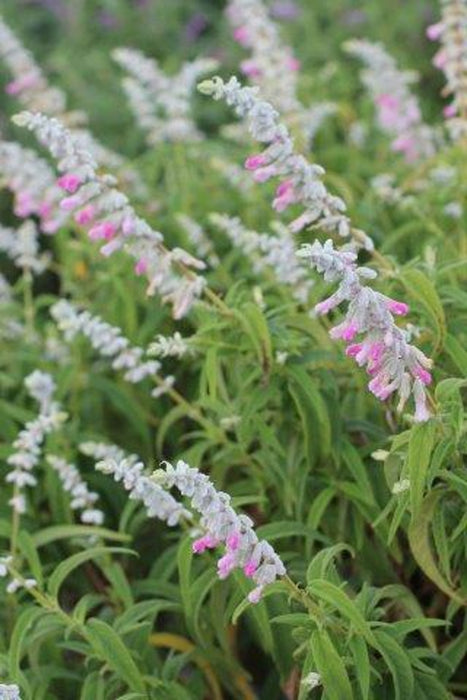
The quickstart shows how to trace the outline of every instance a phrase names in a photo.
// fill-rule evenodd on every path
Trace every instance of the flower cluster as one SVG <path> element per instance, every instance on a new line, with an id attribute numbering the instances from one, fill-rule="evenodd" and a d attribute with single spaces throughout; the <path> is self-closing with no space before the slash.
<path id="1" fill-rule="evenodd" d="M 98 461 L 105 460 L 110 460 L 121 461 L 126 458 L 134 462 L 138 461 L 139 458 L 135 455 L 129 455 L 116 445 L 100 442 L 90 441 L 86 441 L 79 444 L 79 449 L 82 454 L 93 458 Z"/>
<path id="2" fill-rule="evenodd" d="M 136 260 L 135 269 L 137 274 L 143 274 L 149 279 L 148 294 L 153 294 L 157 288 L 164 301 L 172 303 L 174 318 L 180 318 L 188 312 L 194 302 L 201 294 L 206 281 L 186 268 L 203 269 L 205 264 L 178 248 L 169 251 L 164 247 L 162 234 L 154 230 L 136 214 L 127 197 L 115 187 L 115 179 L 109 175 L 99 173 L 97 164 L 90 152 L 83 148 L 79 140 L 55 119 L 50 119 L 43 115 L 24 112 L 14 118 L 15 123 L 34 132 L 40 143 L 44 145 L 58 162 L 58 169 L 62 174 L 57 183 L 68 195 L 61 202 L 61 208 L 73 214 L 76 223 L 86 228 L 91 239 L 105 242 L 100 251 L 106 257 L 123 248 Z"/>
<path id="3" fill-rule="evenodd" d="M 297 84 L 297 72 L 300 67 L 300 63 L 294 56 L 291 49 L 283 44 L 276 24 L 271 17 L 265 4 L 260 0 L 230 0 L 227 9 L 227 16 L 233 28 L 233 37 L 242 46 L 251 52 L 251 57 L 241 62 L 241 70 L 245 75 L 260 86 L 263 93 L 283 114 L 298 113 L 303 109 L 296 96 Z"/>
<path id="4" fill-rule="evenodd" d="M 225 546 L 225 552 L 218 562 L 218 576 L 224 580 L 234 569 L 241 568 L 247 577 L 255 583 L 255 587 L 249 594 L 248 598 L 251 603 L 256 603 L 261 599 L 265 586 L 275 581 L 277 577 L 284 576 L 286 572 L 284 565 L 270 544 L 258 538 L 253 528 L 253 523 L 249 517 L 243 514 L 238 515 L 230 504 L 231 500 L 228 494 L 216 490 L 209 478 L 179 459 L 175 466 L 165 462 L 165 469 L 159 469 L 152 475 L 155 482 L 168 489 L 175 487 L 181 494 L 189 499 L 193 509 L 201 515 L 200 524 L 202 535 L 193 542 L 193 552 L 198 553 L 221 546 Z"/>
<path id="5" fill-rule="evenodd" d="M 13 81 L 7 85 L 6 90 L 8 94 L 16 97 L 22 105 L 34 112 L 41 112 L 51 117 L 55 117 L 68 126 L 85 149 L 90 151 L 100 164 L 112 170 L 119 170 L 119 175 L 124 183 L 133 188 L 135 192 L 140 191 L 143 185 L 138 174 L 126 165 L 123 158 L 100 143 L 95 138 L 85 126 L 88 120 L 86 114 L 81 111 L 68 111 L 66 94 L 60 89 L 50 86 L 41 70 L 28 50 L 23 47 L 21 43 L 8 26 L 0 19 L 0 58 L 5 62 L 13 77 Z"/>
<path id="6" fill-rule="evenodd" d="M 138 383 L 149 377 L 154 377 L 160 371 L 160 363 L 154 360 L 144 360 L 145 351 L 141 348 L 136 346 L 131 346 L 129 340 L 122 334 L 121 329 L 104 321 L 100 317 L 91 315 L 88 311 L 79 311 L 67 300 L 62 299 L 51 307 L 51 314 L 58 327 L 64 334 L 66 340 L 71 341 L 79 334 L 83 334 L 89 341 L 95 350 L 104 357 L 112 358 L 112 369 L 117 370 L 124 370 L 124 379 L 131 383 Z"/>
<path id="7" fill-rule="evenodd" d="M 335 250 L 332 241 L 328 240 L 324 245 L 317 241 L 312 244 L 304 244 L 298 254 L 307 259 L 314 268 L 324 276 L 325 281 L 339 284 L 337 289 L 329 298 L 314 306 L 317 314 L 327 314 L 343 302 L 348 302 L 348 307 L 344 321 L 333 327 L 330 332 L 332 339 L 341 339 L 348 343 L 346 354 L 354 358 L 359 366 L 365 366 L 371 377 L 368 388 L 379 399 L 384 400 L 397 391 L 399 395 L 398 410 L 402 410 L 412 392 L 416 408 L 415 421 L 425 421 L 431 416 L 427 407 L 426 387 L 432 380 L 430 372 L 431 362 L 420 350 L 408 342 L 406 332 L 396 325 L 393 315 L 402 316 L 408 312 L 408 306 L 404 303 L 396 301 L 366 286 L 365 281 L 377 275 L 372 269 L 358 266 L 356 253 L 351 250 Z"/>
<path id="8" fill-rule="evenodd" d="M 6 588 L 7 592 L 11 594 L 22 588 L 29 590 L 37 586 L 37 581 L 33 578 L 22 579 L 10 570 L 13 563 L 13 556 L 4 556 L 0 558 L 0 578 L 10 578 Z M 19 697 L 19 695 L 1 695 L 2 688 L 13 689 L 17 686 L 2 686 L 0 683 L 0 699 L 13 697 L 11 698 Z"/>
<path id="9" fill-rule="evenodd" d="M 99 497 L 97 493 L 89 490 L 87 484 L 83 481 L 79 472 L 75 465 L 67 462 L 66 460 L 50 453 L 47 457 L 47 462 L 57 473 L 64 490 L 71 495 L 71 499 L 70 506 L 72 510 L 81 511 L 80 516 L 80 521 L 84 524 L 102 525 L 104 519 L 104 513 L 99 509 L 94 506 Z"/>
<path id="10" fill-rule="evenodd" d="M 467 5 L 465 0 L 442 0 L 442 16 L 440 22 L 427 28 L 428 39 L 441 41 L 441 47 L 433 59 L 433 64 L 444 72 L 447 84 L 443 91 L 443 96 L 451 96 L 452 101 L 444 110 L 444 114 L 448 119 L 448 124 L 451 135 L 456 140 L 467 136 Z"/>
<path id="11" fill-rule="evenodd" d="M 0 700 L 21 700 L 19 687 L 15 684 L 0 684 Z"/>
<path id="12" fill-rule="evenodd" d="M 16 142 L 10 142 L 0 141 L 0 184 L 10 190 L 14 196 L 14 213 L 22 218 L 34 215 L 39 218 L 41 230 L 45 233 L 53 234 L 62 226 L 66 219 L 67 214 L 59 208 L 59 203 L 62 198 L 62 192 L 56 183 L 55 174 L 46 161 L 38 156 L 34 151 L 24 148 Z"/>
<path id="13" fill-rule="evenodd" d="M 143 503 L 150 517 L 155 517 L 166 522 L 171 527 L 176 525 L 183 520 L 189 520 L 191 515 L 174 497 L 158 484 L 145 472 L 143 463 L 134 455 L 129 456 L 105 457 L 96 463 L 96 469 L 105 474 L 111 474 L 116 482 L 122 482 L 124 488 L 129 492 L 129 499 L 138 500 Z"/>
<path id="14" fill-rule="evenodd" d="M 202 74 L 217 69 L 217 60 L 199 58 L 191 62 L 185 63 L 176 75 L 168 76 L 159 68 L 156 60 L 146 56 L 139 51 L 128 48 L 117 48 L 112 54 L 117 63 L 129 74 L 121 83 L 138 124 L 147 135 L 147 139 L 149 146 L 161 141 L 197 141 L 202 137 L 191 116 L 190 101 L 196 82 Z"/>
<path id="15" fill-rule="evenodd" d="M 32 220 L 27 220 L 15 231 L 8 228 L 0 227 L 0 251 L 5 252 L 14 263 L 16 267 L 29 271 L 35 274 L 40 274 L 45 270 L 50 261 L 50 256 L 46 253 L 40 254 L 39 248 L 37 227 Z"/>
<path id="16" fill-rule="evenodd" d="M 36 370 L 25 379 L 25 385 L 29 393 L 39 404 L 40 409 L 39 414 L 35 419 L 27 423 L 16 439 L 13 444 L 14 452 L 6 459 L 12 470 L 6 475 L 6 482 L 14 484 L 15 488 L 14 494 L 9 503 L 17 513 L 24 513 L 26 509 L 25 498 L 22 491 L 25 486 L 35 486 L 38 482 L 32 471 L 39 461 L 41 452 L 41 447 L 46 436 L 59 428 L 66 418 L 66 414 L 62 412 L 60 405 L 52 399 L 55 388 L 55 383 L 50 375 Z"/>
<path id="17" fill-rule="evenodd" d="M 187 235 L 196 253 L 197 257 L 207 262 L 211 268 L 217 267 L 220 261 L 215 251 L 212 243 L 201 226 L 193 219 L 185 214 L 179 213 L 176 217 L 178 222 Z"/>
<path id="18" fill-rule="evenodd" d="M 273 223 L 276 235 L 256 232 L 248 229 L 241 223 L 240 219 L 213 213 L 210 217 L 211 222 L 226 234 L 234 245 L 251 258 L 255 272 L 260 272 L 266 269 L 271 269 L 279 282 L 292 288 L 293 297 L 300 303 L 306 303 L 313 283 L 303 262 L 295 253 L 295 245 L 289 230 L 278 222 Z"/>
<path id="19" fill-rule="evenodd" d="M 49 86 L 45 77 L 29 51 L 23 47 L 21 43 L 0 17 L 0 58 L 4 61 L 13 77 L 12 81 L 6 86 L 6 92 L 10 95 L 17 96 L 23 105 L 33 110 L 42 111 L 51 115 L 61 115 L 65 112 L 66 100 L 65 96 L 61 90 Z"/>
<path id="20" fill-rule="evenodd" d="M 180 358 L 186 355 L 193 354 L 194 350 L 182 336 L 178 331 L 171 336 L 164 336 L 160 333 L 156 338 L 156 340 L 148 347 L 148 354 L 152 356 L 161 357 L 175 357 Z"/>
<path id="21" fill-rule="evenodd" d="M 378 126 L 392 137 L 391 147 L 394 151 L 403 153 L 408 163 L 432 156 L 435 152 L 436 136 L 432 128 L 423 123 L 420 108 L 417 100 L 410 90 L 410 86 L 419 78 L 414 71 L 402 71 L 398 68 L 394 58 L 387 53 L 382 44 L 356 39 L 345 42 L 346 51 L 360 59 L 366 66 L 361 75 L 362 81 L 369 93 L 377 110 Z"/>
<path id="22" fill-rule="evenodd" d="M 302 155 L 295 153 L 293 140 L 287 127 L 279 121 L 279 114 L 270 103 L 258 97 L 258 88 L 245 87 L 240 84 L 236 77 L 232 77 L 226 84 L 219 76 L 201 83 L 197 88 L 204 94 L 210 95 L 216 100 L 224 99 L 234 110 L 239 117 L 247 121 L 249 130 L 254 139 L 268 145 L 261 153 L 247 158 L 245 165 L 246 169 L 253 171 L 256 182 L 264 182 L 273 177 L 281 178 L 273 204 L 275 211 L 282 212 L 292 204 L 299 203 L 305 208 L 304 212 L 290 224 L 291 231 L 296 232 L 311 224 L 346 237 L 352 234 L 370 250 L 373 242 L 364 234 L 351 229 L 349 220 L 345 213 L 346 207 L 341 198 L 331 195 L 322 180 L 325 170 L 319 165 L 309 163 Z"/>

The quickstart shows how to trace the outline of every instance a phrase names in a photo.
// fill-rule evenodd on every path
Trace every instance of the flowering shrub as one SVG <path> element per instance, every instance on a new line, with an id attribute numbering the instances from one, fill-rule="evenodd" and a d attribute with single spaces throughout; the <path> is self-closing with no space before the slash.
<path id="1" fill-rule="evenodd" d="M 467 8 L 465 0 L 432 0 L 422 13 L 417 3 L 388 19 L 385 3 L 366 2 L 359 11 L 338 0 L 323 3 L 229 0 L 222 9 L 215 3 L 108 3 L 35 2 L 22 14 L 17 0 L 5 0 L 0 25 L 0 55 L 3 116 L 0 143 L 1 478 L 0 521 L 0 699 L 212 699 L 443 700 L 466 696 L 465 565 L 467 326 L 466 278 Z"/>

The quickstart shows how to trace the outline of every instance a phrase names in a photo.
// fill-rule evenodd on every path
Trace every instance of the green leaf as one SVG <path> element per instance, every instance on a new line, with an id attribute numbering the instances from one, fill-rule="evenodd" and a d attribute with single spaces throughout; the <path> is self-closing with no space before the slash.
<path id="1" fill-rule="evenodd" d="M 463 374 L 467 374 L 467 352 L 458 340 L 452 335 L 448 334 L 445 343 L 445 348 L 447 352 L 456 366 L 459 371 Z"/>
<path id="2" fill-rule="evenodd" d="M 34 606 L 30 606 L 22 611 L 16 621 L 10 640 L 8 654 L 8 664 L 9 674 L 14 681 L 20 683 L 20 664 L 23 648 L 23 644 L 33 625 L 39 618 L 49 614 L 45 609 Z"/>
<path id="3" fill-rule="evenodd" d="M 366 495 L 368 502 L 374 503 L 374 498 L 373 489 L 364 464 L 358 452 L 349 441 L 343 441 L 340 447 L 340 453 L 344 461 L 359 487 Z"/>
<path id="4" fill-rule="evenodd" d="M 323 687 L 328 700 L 354 700 L 354 696 L 347 672 L 344 664 L 340 655 L 335 648 L 325 630 L 313 632 L 310 642 L 313 655 L 316 667 L 321 677 Z"/>
<path id="5" fill-rule="evenodd" d="M 381 630 L 375 630 L 374 633 L 377 643 L 377 647 L 391 673 L 393 680 L 395 692 L 394 700 L 407 700 L 413 697 L 414 678 L 410 662 L 406 654 L 403 649 L 391 635 Z"/>
<path id="6" fill-rule="evenodd" d="M 37 553 L 37 545 L 34 541 L 33 537 L 25 530 L 20 530 L 18 537 L 18 544 L 21 551 L 27 560 L 29 565 L 32 576 L 36 579 L 40 588 L 42 588 L 43 578 L 41 562 Z"/>
<path id="7" fill-rule="evenodd" d="M 423 498 L 430 459 L 434 444 L 434 435 L 435 429 L 433 420 L 427 422 L 414 425 L 411 431 L 408 448 L 406 464 L 406 468 L 410 482 L 410 494 L 412 513 L 412 519 L 416 516 Z"/>
<path id="8" fill-rule="evenodd" d="M 315 533 L 308 527 L 299 521 L 276 521 L 278 522 L 269 523 L 257 528 L 257 534 L 260 539 L 264 539 L 268 541 L 272 541 L 283 538 L 296 536 L 307 537 Z"/>
<path id="9" fill-rule="evenodd" d="M 311 595 L 316 597 L 324 601 L 339 611 L 342 616 L 350 620 L 356 632 L 364 637 L 369 644 L 375 645 L 375 640 L 373 634 L 369 625 L 353 601 L 347 595 L 344 591 L 327 580 L 321 579 L 315 579 L 308 582 L 308 589 Z"/>
<path id="10" fill-rule="evenodd" d="M 288 366 L 289 391 L 294 401 L 301 420 L 305 438 L 306 452 L 310 468 L 314 465 L 320 457 L 325 458 L 331 453 L 331 425 L 326 405 L 315 383 L 309 376 L 304 368 L 299 366 Z"/>
<path id="11" fill-rule="evenodd" d="M 250 302 L 246 302 L 236 314 L 239 320 L 252 341 L 254 347 L 258 356 L 264 374 L 269 374 L 273 361 L 272 343 L 269 330 L 268 325 L 263 313 L 257 304 Z"/>
<path id="12" fill-rule="evenodd" d="M 32 535 L 32 539 L 35 546 L 39 548 L 57 540 L 78 537 L 88 537 L 90 536 L 122 542 L 126 542 L 130 540 L 130 536 L 124 533 L 114 531 L 106 528 L 87 525 L 56 525 L 45 528 Z"/>
<path id="13" fill-rule="evenodd" d="M 438 349 L 443 347 L 446 331 L 446 323 L 444 311 L 440 299 L 434 286 L 430 279 L 422 272 L 416 269 L 410 269 L 401 273 L 400 278 L 407 290 L 410 296 L 416 300 L 418 305 L 424 308 L 437 334 L 436 343 Z"/>
<path id="14" fill-rule="evenodd" d="M 427 576 L 445 593 L 450 597 L 462 604 L 466 601 L 454 590 L 449 585 L 440 572 L 433 556 L 430 540 L 430 527 L 437 504 L 444 492 L 443 489 L 438 488 L 430 492 L 423 502 L 416 517 L 411 521 L 408 532 L 408 537 L 411 550 L 414 557 L 417 563 Z"/>
<path id="15" fill-rule="evenodd" d="M 85 628 L 86 637 L 98 656 L 107 663 L 110 668 L 124 681 L 131 690 L 142 694 L 146 698 L 145 685 L 144 680 L 126 646 L 120 637 L 110 626 L 100 619 L 94 618 L 88 621 Z"/>
<path id="16" fill-rule="evenodd" d="M 318 579 L 323 579 L 326 575 L 329 567 L 340 553 L 344 551 L 350 552 L 353 557 L 354 554 L 352 548 L 348 545 L 344 543 L 337 543 L 339 544 L 324 548 L 316 554 L 310 563 L 307 570 L 307 583 L 309 584 Z"/>
<path id="17" fill-rule="evenodd" d="M 77 553 L 71 556 L 59 564 L 55 569 L 51 575 L 48 584 L 48 591 L 52 596 L 56 597 L 63 582 L 69 574 L 82 564 L 88 561 L 113 553 L 137 555 L 134 551 L 126 548 L 112 547 L 95 547 Z"/>
<path id="18" fill-rule="evenodd" d="M 192 601 L 190 593 L 191 581 L 191 569 L 193 556 L 192 543 L 192 539 L 188 537 L 181 541 L 180 545 L 177 552 L 177 559 L 180 593 L 185 614 L 188 619 L 192 619 Z"/>
<path id="19" fill-rule="evenodd" d="M 354 664 L 357 680 L 359 684 L 363 700 L 368 700 L 370 691 L 370 660 L 367 646 L 364 639 L 359 636 L 354 636 L 349 641 L 349 647 L 352 653 L 354 660 Z"/>

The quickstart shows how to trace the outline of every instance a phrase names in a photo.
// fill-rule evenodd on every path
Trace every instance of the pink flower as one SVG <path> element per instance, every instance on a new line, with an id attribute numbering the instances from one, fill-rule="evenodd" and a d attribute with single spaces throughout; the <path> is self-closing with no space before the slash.
<path id="1" fill-rule="evenodd" d="M 92 240 L 104 239 L 109 240 L 114 236 L 117 230 L 116 225 L 109 221 L 104 221 L 97 224 L 90 229 L 88 233 L 89 238 Z"/>
<path id="2" fill-rule="evenodd" d="M 276 211 L 280 212 L 286 209 L 291 203 L 295 202 L 295 197 L 293 184 L 291 180 L 286 180 L 279 184 L 276 191 L 277 197 L 273 201 L 272 206 Z"/>
<path id="3" fill-rule="evenodd" d="M 324 315 L 330 312 L 334 308 L 335 304 L 333 299 L 334 298 L 330 297 L 323 301 L 316 304 L 314 308 L 315 312 L 319 315 Z"/>
<path id="4" fill-rule="evenodd" d="M 257 567 L 257 563 L 251 559 L 246 562 L 246 563 L 243 568 L 245 575 L 250 578 L 253 576 L 256 571 Z"/>
<path id="5" fill-rule="evenodd" d="M 211 549 L 217 547 L 218 541 L 210 535 L 204 535 L 204 536 L 193 541 L 192 546 L 192 551 L 195 553 L 202 553 L 207 549 Z"/>
<path id="6" fill-rule="evenodd" d="M 448 58 L 445 50 L 441 48 L 435 55 L 432 61 L 433 65 L 437 68 L 441 70 L 444 68 L 447 62 Z"/>
<path id="7" fill-rule="evenodd" d="M 7 84 L 5 92 L 10 95 L 17 95 L 24 90 L 33 87 L 37 82 L 38 78 L 36 74 L 30 73 L 22 77 Z"/>
<path id="8" fill-rule="evenodd" d="M 232 551 L 234 551 L 238 549 L 240 542 L 240 534 L 237 532 L 233 533 L 227 537 L 226 544 L 228 548 Z"/>
<path id="9" fill-rule="evenodd" d="M 342 339 L 348 342 L 352 340 L 358 332 L 358 326 L 353 322 L 345 322 L 331 329 L 329 335 L 334 339 Z"/>
<path id="10" fill-rule="evenodd" d="M 452 104 L 445 106 L 443 109 L 443 116 L 446 118 L 451 118 L 455 116 L 457 112 L 457 107 L 453 104 Z"/>
<path id="11" fill-rule="evenodd" d="M 259 78 L 262 74 L 260 69 L 259 69 L 254 61 L 250 59 L 241 62 L 240 67 L 243 74 L 250 78 Z"/>
<path id="12" fill-rule="evenodd" d="M 249 45 L 249 38 L 248 29 L 243 26 L 241 27 L 237 27 L 233 32 L 233 36 L 234 40 L 238 42 L 241 46 L 248 47 Z"/>
<path id="13" fill-rule="evenodd" d="M 405 303 L 394 300 L 389 300 L 387 304 L 388 308 L 393 314 L 398 315 L 406 315 L 409 311 L 409 306 Z"/>
<path id="14" fill-rule="evenodd" d="M 81 209 L 77 212 L 74 217 L 75 221 L 80 225 L 85 225 L 89 224 L 93 221 L 96 211 L 94 205 L 89 205 Z"/>
<path id="15" fill-rule="evenodd" d="M 298 59 L 293 56 L 291 56 L 287 58 L 286 64 L 289 69 L 293 71 L 299 71 L 301 67 L 301 63 Z"/>
<path id="16" fill-rule="evenodd" d="M 14 208 L 14 212 L 17 216 L 22 217 L 26 217 L 35 212 L 35 207 L 34 202 L 30 194 L 26 192 L 22 192 L 17 195 L 15 202 Z"/>
<path id="17" fill-rule="evenodd" d="M 254 172 L 253 178 L 255 182 L 262 183 L 268 181 L 272 177 L 276 175 L 276 169 L 274 165 L 267 165 L 267 166 L 259 168 Z"/>
<path id="18" fill-rule="evenodd" d="M 345 351 L 345 354 L 350 357 L 356 357 L 356 356 L 362 349 L 362 344 L 352 344 L 347 347 Z"/>
<path id="19" fill-rule="evenodd" d="M 78 176 L 71 173 L 62 175 L 57 182 L 58 186 L 66 191 L 71 194 L 74 194 L 82 184 L 82 179 Z"/>
<path id="20" fill-rule="evenodd" d="M 441 36 L 444 30 L 444 26 L 442 22 L 438 22 L 438 23 L 428 26 L 426 30 L 426 35 L 429 40 L 433 41 L 437 41 Z"/>
<path id="21" fill-rule="evenodd" d="M 413 161 L 416 157 L 416 143 L 412 136 L 406 135 L 401 135 L 392 142 L 391 146 L 394 151 L 404 153 L 408 162 Z"/>
<path id="22" fill-rule="evenodd" d="M 79 197 L 77 196 L 69 196 L 71 197 L 64 198 L 60 203 L 60 208 L 66 211 L 70 211 L 74 209 L 80 205 L 81 201 Z"/>
<path id="23" fill-rule="evenodd" d="M 52 213 L 52 206 L 50 203 L 46 202 L 42 202 L 37 209 L 37 212 L 39 216 L 43 219 L 47 219 Z"/>
<path id="24" fill-rule="evenodd" d="M 231 572 L 235 568 L 236 564 L 235 557 L 232 552 L 229 552 L 219 559 L 217 566 L 218 575 L 220 579 L 225 579 Z"/>
<path id="25" fill-rule="evenodd" d="M 262 154 L 257 154 L 248 157 L 245 161 L 244 165 L 247 170 L 255 170 L 260 167 L 266 164 L 266 157 Z"/>
<path id="26" fill-rule="evenodd" d="M 147 262 L 144 258 L 140 258 L 136 263 L 134 269 L 136 274 L 138 275 L 142 275 L 146 273 L 147 269 Z"/>
<path id="27" fill-rule="evenodd" d="M 48 234 L 52 234 L 56 233 L 60 226 L 60 222 L 54 219 L 49 219 L 45 221 L 42 221 L 41 225 L 41 229 L 44 233 Z"/>
<path id="28" fill-rule="evenodd" d="M 431 384 L 432 380 L 432 376 L 430 372 L 421 367 L 416 367 L 412 372 L 413 375 L 419 379 L 424 385 L 428 385 Z"/>

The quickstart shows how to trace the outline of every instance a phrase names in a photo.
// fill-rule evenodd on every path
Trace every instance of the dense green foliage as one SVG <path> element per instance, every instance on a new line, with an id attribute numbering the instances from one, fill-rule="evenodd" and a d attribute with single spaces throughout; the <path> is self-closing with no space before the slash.
<path id="1" fill-rule="evenodd" d="M 465 145 L 448 143 L 428 161 L 407 165 L 374 125 L 373 106 L 359 84 L 357 65 L 341 51 L 342 42 L 355 35 L 383 41 L 402 67 L 420 71 L 419 95 L 427 122 L 441 121 L 443 76 L 431 65 L 433 48 L 425 38 L 425 26 L 437 18 L 436 2 L 365 2 L 357 9 L 351 0 L 301 1 L 301 16 L 280 26 L 302 63 L 298 89 L 305 104 L 332 99 L 339 107 L 317 134 L 312 157 L 326 168 L 326 185 L 345 199 L 352 219 L 373 237 L 386 267 L 374 285 L 389 296 L 407 301 L 418 344 L 433 361 L 432 419 L 415 425 L 408 413 L 396 414 L 394 401 L 380 402 L 366 390 L 367 377 L 328 335 L 329 323 L 309 312 L 330 290 L 317 274 L 307 309 L 268 271 L 257 272 L 251 260 L 209 221 L 213 211 L 240 217 L 249 228 L 264 232 L 273 218 L 270 184 L 235 191 L 212 165 L 216 156 L 240 165 L 257 147 L 251 141 L 231 142 L 220 129 L 233 118 L 226 108 L 198 94 L 194 99 L 195 116 L 207 139 L 196 143 L 161 143 L 148 148 L 125 103 L 118 68 L 109 56 L 113 47 L 129 44 L 157 58 L 169 73 L 197 54 L 219 56 L 223 77 L 235 73 L 243 51 L 232 42 L 220 0 L 153 2 L 70 0 L 66 20 L 44 4 L 4 0 L 1 12 L 52 81 L 66 90 L 72 107 L 88 111 L 93 133 L 132 162 L 149 190 L 136 204 L 137 212 L 163 233 L 168 244 L 198 254 L 175 216 L 182 212 L 203 225 L 221 262 L 205 274 L 216 299 L 205 298 L 181 321 L 174 321 L 158 296 L 149 297 L 126 255 L 100 256 L 95 244 L 70 224 L 40 242 L 54 261 L 33 283 L 2 257 L 2 268 L 15 293 L 3 316 L 26 322 L 24 337 L 2 338 L 0 365 L 0 555 L 9 551 L 12 523 L 6 461 L 19 430 L 37 411 L 23 387 L 23 378 L 37 368 L 53 374 L 67 419 L 62 430 L 48 437 L 46 450 L 77 464 L 85 481 L 98 493 L 105 518 L 102 529 L 78 523 L 56 474 L 44 459 L 36 470 L 39 484 L 30 490 L 16 545 L 15 569 L 38 580 L 37 589 L 8 594 L 0 579 L 0 683 L 18 683 L 25 700 L 261 698 L 415 700 L 467 697 L 467 677 L 461 663 L 467 649 L 465 540 L 467 487 L 465 460 L 467 445 L 463 401 L 467 372 L 466 217 L 450 218 L 444 205 L 467 200 Z M 163 460 L 183 459 L 205 472 L 254 520 L 259 535 L 273 544 L 286 565 L 290 580 L 273 583 L 256 607 L 244 601 L 250 585 L 241 573 L 219 581 L 212 554 L 193 555 L 188 534 L 152 519 L 123 489 L 76 450 L 83 440 L 109 441 L 138 456 L 153 469 Z M 133 344 L 146 348 L 158 334 L 190 336 L 194 354 L 162 360 L 165 374 L 174 374 L 176 394 L 151 399 L 152 383 L 129 384 L 81 337 L 71 342 L 65 362 L 47 358 L 45 339 L 61 339 L 48 309 L 61 296 L 120 328 Z M 31 145 L 34 141 L 8 120 L 19 108 L 13 97 L 2 97 L 2 137 Z M 373 177 L 389 171 L 403 194 L 403 204 L 384 201 L 370 184 Z M 184 27 L 196 12 L 205 15 L 206 25 L 198 39 L 187 41 Z M 18 226 L 8 191 L 1 191 L 1 225 Z M 349 127 L 358 117 L 368 126 L 363 146 L 348 141 Z M 431 170 L 452 167 L 456 175 L 446 185 L 430 177 Z M 311 690 L 305 681 L 309 673 L 320 673 L 321 685 Z M 409 489 L 392 488 L 408 479 Z M 305 230 L 297 242 L 312 240 Z"/>

